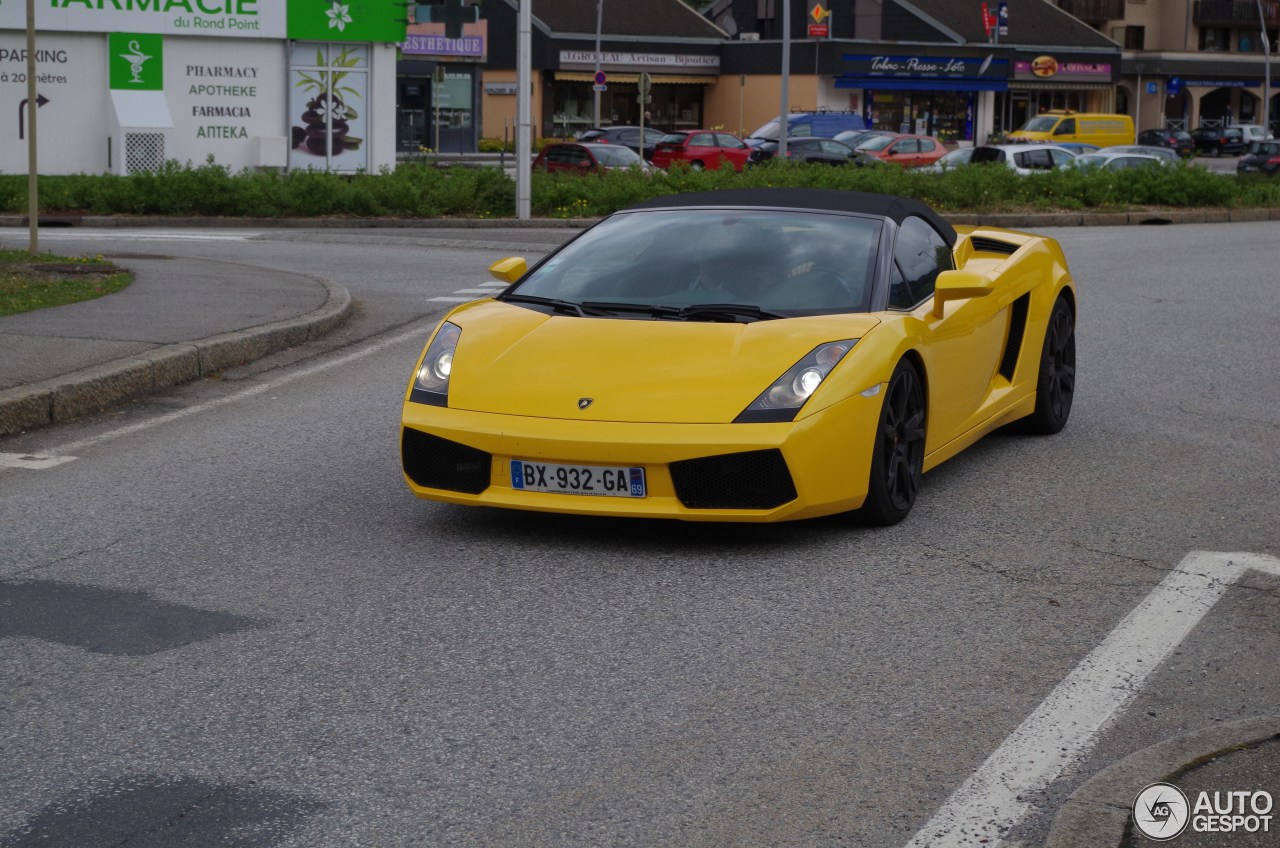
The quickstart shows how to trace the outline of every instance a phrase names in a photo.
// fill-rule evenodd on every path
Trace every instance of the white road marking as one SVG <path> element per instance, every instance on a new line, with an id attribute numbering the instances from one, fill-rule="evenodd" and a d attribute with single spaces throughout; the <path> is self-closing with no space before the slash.
<path id="1" fill-rule="evenodd" d="M 0 453 L 0 466 L 14 468 L 37 470 L 53 467 L 77 459 L 73 456 L 56 456 L 39 454 Z"/>
<path id="2" fill-rule="evenodd" d="M 387 348 L 413 340 L 424 342 L 431 329 L 438 323 L 438 318 L 430 318 L 416 324 L 394 336 L 380 340 L 339 357 L 321 362 L 254 385 L 230 395 L 192 406 L 47 450 L 59 460 L 68 461 L 76 454 L 92 446 L 241 401 L 291 383 L 362 359 Z M 406 370 L 406 386 L 408 377 Z"/>
<path id="3" fill-rule="evenodd" d="M 475 296 L 438 296 L 427 299 L 430 301 L 435 302 L 444 302 L 457 303 L 468 302 L 477 299 Z"/>
<path id="4" fill-rule="evenodd" d="M 493 290 L 485 288 L 463 288 L 455 291 L 455 294 L 486 295 L 492 294 Z"/>
<path id="5" fill-rule="evenodd" d="M 261 235 L 261 232 L 211 232 L 207 231 L 195 232 L 128 232 L 124 231 L 116 232 L 73 230 L 65 232 L 47 232 L 42 230 L 40 234 L 41 241 L 201 241 L 246 241 Z"/>
<path id="6" fill-rule="evenodd" d="M 490 290 L 505 289 L 510 284 L 497 282 L 486 282 L 477 284 L 480 287 Z"/>
<path id="7" fill-rule="evenodd" d="M 997 847 L 1005 834 L 1030 810 L 1029 795 L 1042 789 L 1090 750 L 1102 727 L 1135 697 L 1146 680 L 1249 568 L 1280 577 L 1280 558 L 1250 553 L 1192 552 L 1065 678 L 908 843 L 907 848 L 949 848 L 956 846 Z"/>

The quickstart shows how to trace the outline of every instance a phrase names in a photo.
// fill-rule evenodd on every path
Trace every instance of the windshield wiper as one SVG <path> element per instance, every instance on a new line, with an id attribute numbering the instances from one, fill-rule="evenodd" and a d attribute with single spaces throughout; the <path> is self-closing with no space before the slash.
<path id="1" fill-rule="evenodd" d="M 514 293 L 502 296 L 500 300 L 508 302 L 525 303 L 549 306 L 558 311 L 570 313 L 579 317 L 596 316 L 606 316 L 613 314 L 590 304 L 580 304 L 566 300 Z"/>
<path id="2" fill-rule="evenodd" d="M 604 311 L 609 313 L 626 312 L 640 312 L 656 318 L 679 318 L 680 308 L 668 306 L 636 303 L 588 301 L 581 304 L 584 308 Z"/>
<path id="3" fill-rule="evenodd" d="M 718 320 L 744 318 L 757 320 L 778 319 L 788 317 L 782 314 L 765 310 L 755 305 L 730 303 L 693 304 L 681 307 L 656 304 L 619 303 L 590 301 L 581 305 L 586 308 L 593 308 L 617 312 L 640 312 L 658 319 L 679 320 Z"/>
<path id="4" fill-rule="evenodd" d="M 719 317 L 736 318 L 740 317 L 761 320 L 787 318 L 782 314 L 762 309 L 758 306 L 750 304 L 718 303 L 697 304 L 684 307 L 679 310 L 677 317 L 683 320 L 709 319 L 715 320 Z"/>

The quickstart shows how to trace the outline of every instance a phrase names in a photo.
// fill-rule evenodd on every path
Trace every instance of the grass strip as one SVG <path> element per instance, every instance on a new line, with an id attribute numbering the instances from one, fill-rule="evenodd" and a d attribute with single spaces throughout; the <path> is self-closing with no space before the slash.
<path id="1" fill-rule="evenodd" d="M 131 273 L 99 257 L 66 257 L 48 253 L 33 255 L 25 251 L 0 250 L 0 317 L 92 299 L 123 290 L 133 279 Z"/>

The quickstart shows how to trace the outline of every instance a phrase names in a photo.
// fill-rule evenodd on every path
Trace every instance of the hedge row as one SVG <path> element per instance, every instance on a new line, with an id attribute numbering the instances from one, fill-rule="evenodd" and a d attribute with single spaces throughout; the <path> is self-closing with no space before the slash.
<path id="1" fill-rule="evenodd" d="M 1120 210 L 1135 207 L 1280 207 L 1280 179 L 1244 179 L 1192 166 L 1105 171 L 1066 170 L 1026 177 L 999 166 L 968 166 L 942 174 L 911 173 L 894 168 L 838 168 L 777 163 L 736 174 L 731 171 L 614 172 L 587 176 L 534 174 L 531 209 L 534 217 L 587 217 L 603 215 L 644 199 L 673 193 L 739 187 L 792 186 L 867 191 L 915 197 L 942 211 L 995 212 L 999 211 Z M 494 167 L 438 167 L 429 162 L 416 162 L 376 174 L 344 175 L 302 170 L 282 175 L 248 170 L 236 173 L 213 163 L 193 167 L 171 163 L 159 171 L 124 176 L 106 175 L 44 176 L 39 181 L 40 208 L 44 214 L 276 217 L 512 217 L 515 209 L 513 180 Z M 0 174 L 0 213 L 26 214 L 27 176 Z"/>

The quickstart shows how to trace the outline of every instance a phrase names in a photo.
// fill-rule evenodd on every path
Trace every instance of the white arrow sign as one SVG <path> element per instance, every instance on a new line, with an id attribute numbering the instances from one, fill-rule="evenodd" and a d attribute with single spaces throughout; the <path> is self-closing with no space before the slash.
<path id="1" fill-rule="evenodd" d="M 1250 568 L 1280 577 L 1280 558 L 1250 553 L 1192 552 L 1056 687 L 1039 707 L 1019 726 L 909 842 L 907 848 L 953 848 L 957 846 L 999 847 L 1004 834 L 1030 810 L 1029 796 L 1044 788 L 1089 751 L 1102 728 L 1136 696 L 1145 680 L 1170 655 L 1232 585 Z"/>

